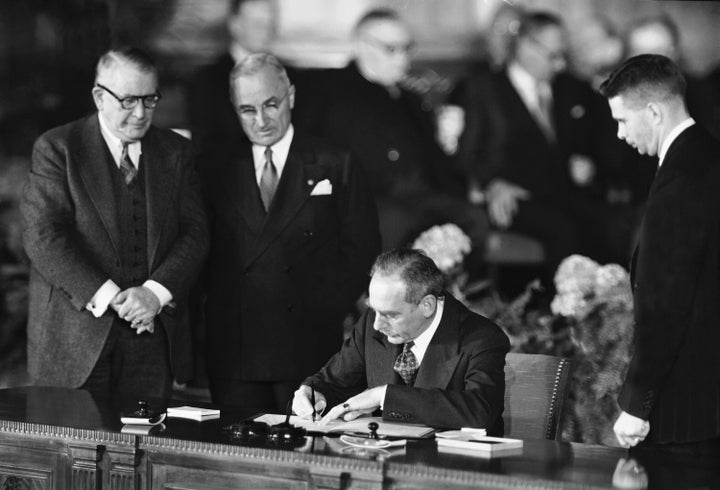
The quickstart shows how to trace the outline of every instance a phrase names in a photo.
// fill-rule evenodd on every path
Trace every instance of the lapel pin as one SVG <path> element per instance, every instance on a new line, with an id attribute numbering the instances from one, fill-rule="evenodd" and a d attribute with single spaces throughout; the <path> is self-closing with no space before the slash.
<path id="1" fill-rule="evenodd" d="M 313 179 L 309 179 L 307 182 L 308 186 L 310 186 L 314 185 L 314 181 Z"/>

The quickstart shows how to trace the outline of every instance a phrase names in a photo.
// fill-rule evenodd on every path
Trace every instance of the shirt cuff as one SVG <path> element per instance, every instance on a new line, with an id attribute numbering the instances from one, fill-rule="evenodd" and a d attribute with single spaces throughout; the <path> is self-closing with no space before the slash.
<path id="1" fill-rule="evenodd" d="M 151 290 L 157 297 L 160 302 L 161 308 L 167 306 L 173 299 L 172 295 L 169 290 L 156 281 L 150 280 L 146 280 L 143 284 L 143 286 Z"/>
<path id="2" fill-rule="evenodd" d="M 387 385 L 385 385 L 381 387 L 381 391 L 380 408 L 382 410 L 384 409 L 384 405 L 387 388 Z"/>
<path id="3" fill-rule="evenodd" d="M 88 310 L 97 318 L 101 317 L 106 312 L 111 301 L 121 290 L 111 279 L 108 279 L 96 292 L 91 299 L 86 305 L 86 309 Z"/>

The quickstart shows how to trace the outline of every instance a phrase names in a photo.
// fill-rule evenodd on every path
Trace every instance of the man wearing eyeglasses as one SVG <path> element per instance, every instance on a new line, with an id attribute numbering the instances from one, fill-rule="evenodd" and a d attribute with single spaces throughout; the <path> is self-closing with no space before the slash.
<path id="1" fill-rule="evenodd" d="M 483 210 L 468 203 L 465 198 L 464 184 L 453 171 L 450 162 L 435 140 L 435 117 L 431 106 L 406 86 L 414 45 L 413 37 L 407 25 L 395 11 L 378 7 L 366 13 L 358 20 L 352 35 L 353 61 L 344 68 L 328 71 L 324 79 L 327 88 L 323 93 L 323 110 L 316 110 L 317 124 L 314 130 L 338 144 L 349 148 L 367 173 L 371 189 L 377 201 L 384 249 L 408 245 L 423 231 L 432 226 L 449 222 L 457 224 L 470 238 L 478 251 L 482 248 L 487 228 L 487 221 Z"/>
<path id="2" fill-rule="evenodd" d="M 545 249 L 547 272 L 545 276 L 546 284 L 551 287 L 554 271 L 563 258 L 573 253 L 583 253 L 601 261 L 627 259 L 630 251 L 621 238 L 611 242 L 609 227 L 613 218 L 599 193 L 597 173 L 610 159 L 607 149 L 613 147 L 611 119 L 599 96 L 585 83 L 566 73 L 566 32 L 561 19 L 554 14 L 539 11 L 526 13 L 522 18 L 509 60 L 500 69 L 478 74 L 464 84 L 465 130 L 460 140 L 457 158 L 475 187 L 482 190 L 490 221 L 498 228 L 514 230 L 540 239 Z"/>
<path id="3" fill-rule="evenodd" d="M 181 382 L 193 377 L 189 325 L 186 320 L 188 295 L 208 250 L 207 223 L 192 162 L 190 142 L 168 130 L 157 129 L 150 124 L 160 99 L 157 69 L 145 52 L 128 47 L 110 50 L 99 59 L 92 94 L 98 113 L 46 132 L 34 143 L 31 172 L 21 207 L 25 223 L 24 244 L 32 265 L 28 330 L 28 361 L 30 376 L 37 384 L 84 388 L 104 396 L 117 393 L 139 397 L 169 396 L 174 378 Z"/>
<path id="4" fill-rule="evenodd" d="M 275 409 L 284 412 L 299 382 L 309 373 L 317 371 L 342 341 L 343 319 L 368 284 L 367 272 L 380 247 L 376 210 L 363 173 L 347 152 L 297 131 L 290 121 L 296 93 L 283 66 L 270 54 L 252 54 L 236 66 L 230 76 L 231 99 L 250 145 L 238 137 L 203 166 L 210 215 L 212 246 L 208 267 L 206 313 L 206 341 L 209 385 L 214 402 L 238 406 Z"/>

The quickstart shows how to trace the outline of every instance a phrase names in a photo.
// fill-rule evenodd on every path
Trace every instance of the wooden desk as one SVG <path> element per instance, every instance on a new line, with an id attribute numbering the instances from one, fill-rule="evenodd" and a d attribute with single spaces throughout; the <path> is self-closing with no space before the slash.
<path id="1" fill-rule="evenodd" d="M 224 409 L 222 419 L 200 422 L 167 418 L 165 430 L 158 434 L 140 436 L 122 433 L 119 417 L 123 402 L 96 400 L 86 391 L 28 387 L 0 390 L 0 488 L 57 489 L 139 489 L 334 488 L 577 488 L 612 488 L 613 474 L 626 452 L 618 449 L 542 440 L 527 440 L 522 455 L 486 459 L 479 457 L 438 452 L 434 440 L 410 441 L 404 449 L 382 453 L 344 454 L 339 439 L 324 437 L 307 437 L 301 447 L 280 447 L 266 442 L 234 441 L 223 427 L 250 415 Z"/>

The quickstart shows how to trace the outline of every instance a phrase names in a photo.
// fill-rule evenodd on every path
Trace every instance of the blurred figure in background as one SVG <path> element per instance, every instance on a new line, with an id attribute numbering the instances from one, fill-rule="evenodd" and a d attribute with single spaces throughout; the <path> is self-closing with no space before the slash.
<path id="1" fill-rule="evenodd" d="M 561 20 L 546 11 L 525 14 L 508 63 L 501 69 L 479 75 L 465 83 L 461 99 L 466 115 L 466 124 L 457 155 L 459 165 L 466 171 L 471 184 L 484 199 L 491 222 L 499 228 L 514 230 L 538 238 L 545 248 L 547 263 L 546 286 L 552 287 L 552 276 L 561 259 L 573 253 L 583 253 L 599 261 L 624 261 L 628 254 L 628 230 L 615 228 L 613 212 L 601 196 L 595 195 L 593 186 L 607 161 L 602 142 L 613 135 L 609 113 L 598 94 L 588 85 L 566 73 L 567 34 Z"/>
<path id="2" fill-rule="evenodd" d="M 630 26 L 626 35 L 626 58 L 642 54 L 659 54 L 667 57 L 672 60 L 683 69 L 683 59 L 680 31 L 676 23 L 668 15 L 660 15 L 639 19 Z M 695 120 L 717 138 L 720 138 L 720 92 L 706 80 L 692 75 L 683 70 L 683 75 L 687 83 L 687 94 L 686 98 L 689 112 Z"/>
<path id="3" fill-rule="evenodd" d="M 365 170 L 378 206 L 383 248 L 388 249 L 407 244 L 423 231 L 433 225 L 451 222 L 460 226 L 469 237 L 478 252 L 482 250 L 487 224 L 483 210 L 469 204 L 464 197 L 464 184 L 460 176 L 453 172 L 450 161 L 436 142 L 434 112 L 415 93 L 405 88 L 402 83 L 410 69 L 414 40 L 409 28 L 396 12 L 386 9 L 376 9 L 365 14 L 358 22 L 353 32 L 353 60 L 346 68 L 326 71 L 324 81 L 325 93 L 321 102 L 322 108 L 310 129 L 352 150 Z"/>
<path id="4" fill-rule="evenodd" d="M 231 0 L 227 21 L 227 27 L 229 42 L 227 50 L 212 64 L 200 70 L 190 88 L 188 106 L 191 134 L 199 155 L 198 162 L 202 165 L 212 147 L 219 144 L 224 145 L 236 138 L 245 138 L 236 113 L 229 100 L 229 76 L 233 66 L 251 53 L 271 51 L 271 47 L 276 35 L 276 6 L 274 0 Z"/>

